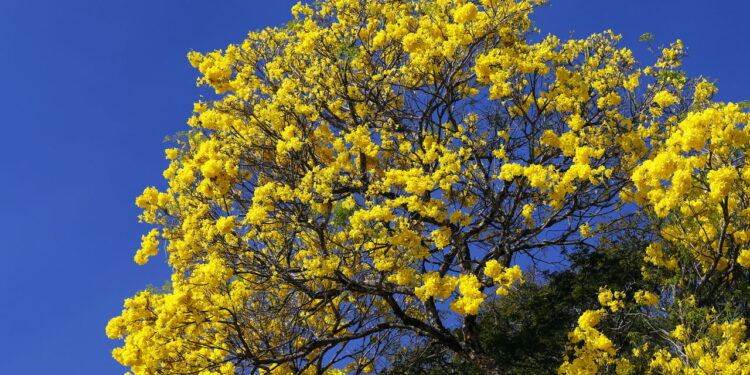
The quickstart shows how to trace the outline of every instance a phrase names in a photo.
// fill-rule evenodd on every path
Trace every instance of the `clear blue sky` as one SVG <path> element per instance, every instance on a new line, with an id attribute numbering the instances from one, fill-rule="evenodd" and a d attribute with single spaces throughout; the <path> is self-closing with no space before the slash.
<path id="1" fill-rule="evenodd" d="M 122 374 L 125 370 L 110 357 L 109 351 L 119 344 L 104 337 L 105 322 L 119 313 L 123 300 L 149 284 L 161 285 L 169 273 L 162 256 L 145 266 L 138 266 L 131 260 L 145 226 L 137 223 L 134 199 L 147 185 L 164 186 L 161 172 L 165 167 L 162 137 L 184 129 L 194 101 L 207 92 L 194 86 L 197 75 L 184 58 L 188 50 L 209 51 L 240 41 L 248 30 L 286 22 L 292 1 L 224 0 L 205 1 L 187 0 L 70 1 L 2 0 L 0 4 L 0 102 L 2 135 L 0 193 L 0 250 L 0 333 L 0 374 Z M 540 10 L 535 18 L 541 30 L 565 37 L 573 30 L 578 37 L 610 28 L 624 36 L 623 43 L 637 49 L 637 56 L 646 59 L 645 46 L 636 42 L 640 34 L 651 31 L 662 45 L 681 37 L 691 54 L 685 66 L 689 74 L 719 78 L 720 100 L 736 101 L 750 98 L 750 84 L 747 16 L 750 6 L 745 1 L 723 1 L 711 8 L 706 1 L 664 0 L 553 0 L 551 7 Z"/>

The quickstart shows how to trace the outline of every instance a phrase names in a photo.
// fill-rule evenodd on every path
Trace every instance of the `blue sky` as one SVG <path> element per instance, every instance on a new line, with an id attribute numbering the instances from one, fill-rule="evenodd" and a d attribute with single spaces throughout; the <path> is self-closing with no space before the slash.
<path id="1" fill-rule="evenodd" d="M 125 372 L 108 354 L 118 343 L 104 337 L 105 322 L 120 312 L 123 299 L 150 284 L 161 285 L 169 274 L 163 257 L 139 267 L 131 259 L 147 226 L 136 223 L 138 211 L 132 201 L 148 185 L 163 186 L 163 137 L 185 129 L 193 102 L 208 91 L 194 87 L 197 74 L 184 57 L 189 50 L 210 51 L 241 40 L 248 30 L 286 22 L 292 1 L 223 0 L 205 1 L 188 0 L 68 1 L 2 0 L 0 4 L 0 70 L 2 77 L 0 100 L 2 128 L 0 199 L 3 214 L 0 218 L 0 297 L 0 354 L 0 374 L 117 374 Z M 749 98 L 750 74 L 746 68 L 750 55 L 746 15 L 750 7 L 745 1 L 725 1 L 712 8 L 704 1 L 666 0 L 557 0 L 534 16 L 541 30 L 565 37 L 572 31 L 579 37 L 610 28 L 623 35 L 623 44 L 635 48 L 638 57 L 648 62 L 644 44 L 636 42 L 641 33 L 652 32 L 660 45 L 681 37 L 691 54 L 684 66 L 688 73 L 719 79 L 719 100 L 735 101 Z"/>

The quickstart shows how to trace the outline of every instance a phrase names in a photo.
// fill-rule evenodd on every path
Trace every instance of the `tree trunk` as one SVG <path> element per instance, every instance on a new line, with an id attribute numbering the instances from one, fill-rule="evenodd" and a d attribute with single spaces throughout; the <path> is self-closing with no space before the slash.
<path id="1" fill-rule="evenodd" d="M 483 374 L 488 375 L 502 375 L 502 373 L 498 366 L 492 358 L 483 353 L 471 352 L 468 356 L 470 360 Z"/>

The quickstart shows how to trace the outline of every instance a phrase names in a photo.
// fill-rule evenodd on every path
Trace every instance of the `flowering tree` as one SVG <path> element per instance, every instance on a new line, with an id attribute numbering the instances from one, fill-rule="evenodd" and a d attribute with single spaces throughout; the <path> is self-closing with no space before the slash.
<path id="1" fill-rule="evenodd" d="M 219 99 L 196 103 L 189 130 L 166 153 L 171 162 L 164 174 L 170 185 L 164 193 L 148 187 L 135 203 L 144 210 L 141 219 L 157 226 L 144 236 L 134 260 L 142 265 L 164 242 L 172 272 L 171 286 L 163 291 L 144 291 L 127 300 L 122 315 L 109 322 L 107 335 L 126 340 L 113 356 L 136 373 L 306 374 L 374 371 L 383 365 L 383 356 L 408 339 L 418 338 L 442 345 L 489 375 L 502 372 L 479 338 L 478 311 L 488 299 L 506 296 L 524 278 L 519 261 L 554 260 L 563 248 L 593 246 L 628 215 L 622 207 L 633 202 L 654 215 L 663 237 L 643 251 L 666 290 L 640 291 L 633 296 L 603 288 L 599 298 L 604 308 L 584 311 L 571 335 L 571 353 L 559 371 L 580 373 L 637 368 L 638 363 L 595 327 L 610 314 L 629 310 L 632 316 L 663 315 L 653 306 L 682 304 L 689 295 L 709 298 L 746 280 L 744 267 L 750 265 L 743 223 L 747 205 L 741 188 L 750 175 L 743 170 L 747 115 L 738 106 L 709 103 L 714 87 L 703 80 L 686 80 L 678 71 L 683 48 L 679 41 L 664 49 L 654 66 L 639 66 L 611 31 L 565 42 L 554 36 L 540 37 L 528 19 L 538 0 L 331 0 L 293 7 L 294 20 L 285 27 L 252 32 L 242 44 L 206 54 L 189 53 L 190 62 L 203 74 L 198 83 L 214 87 Z M 706 338 L 685 334 L 682 342 L 642 350 L 653 369 L 671 369 L 676 359 L 686 369 L 694 356 L 677 356 L 679 350 Z M 740 319 L 714 329 L 732 331 L 737 353 L 745 353 Z M 721 298 L 692 305 L 717 303 Z"/>

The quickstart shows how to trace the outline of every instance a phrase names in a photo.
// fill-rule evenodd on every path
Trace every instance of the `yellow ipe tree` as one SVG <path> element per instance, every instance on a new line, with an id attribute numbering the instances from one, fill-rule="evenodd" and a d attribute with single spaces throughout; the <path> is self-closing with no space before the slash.
<path id="1" fill-rule="evenodd" d="M 703 325 L 669 320 L 654 328 L 638 350 L 625 352 L 594 326 L 618 314 L 635 319 L 694 313 L 728 300 L 710 297 L 745 282 L 750 255 L 742 246 L 749 238 L 747 185 L 750 173 L 744 166 L 749 133 L 742 127 L 749 117 L 737 105 L 708 102 L 716 88 L 702 79 L 688 80 L 677 70 L 683 51 L 679 41 L 662 50 L 652 66 L 638 65 L 629 50 L 618 46 L 619 36 L 609 32 L 567 41 L 537 32 L 528 17 L 540 0 L 327 0 L 293 6 L 294 20 L 284 27 L 251 32 L 243 43 L 205 54 L 191 52 L 188 59 L 203 74 L 198 83 L 214 87 L 219 99 L 196 103 L 190 127 L 167 152 L 166 192 L 149 187 L 136 201 L 145 222 L 157 225 L 144 238 L 134 260 L 142 265 L 164 245 L 172 271 L 170 288 L 144 291 L 125 301 L 125 310 L 106 327 L 109 337 L 125 339 L 112 355 L 135 374 L 332 374 L 373 372 L 386 365 L 385 356 L 411 340 L 423 340 L 447 348 L 485 374 L 503 373 L 480 338 L 476 315 L 490 299 L 503 298 L 525 279 L 518 262 L 555 261 L 561 249 L 593 245 L 636 207 L 651 216 L 661 238 L 643 251 L 649 266 L 642 271 L 660 286 L 631 295 L 602 288 L 600 309 L 582 311 L 578 327 L 571 327 L 569 353 L 553 353 L 561 359 L 560 373 L 578 374 L 612 372 L 703 373 L 710 360 L 717 372 L 740 368 L 747 359 L 743 320 L 705 311 Z"/>

